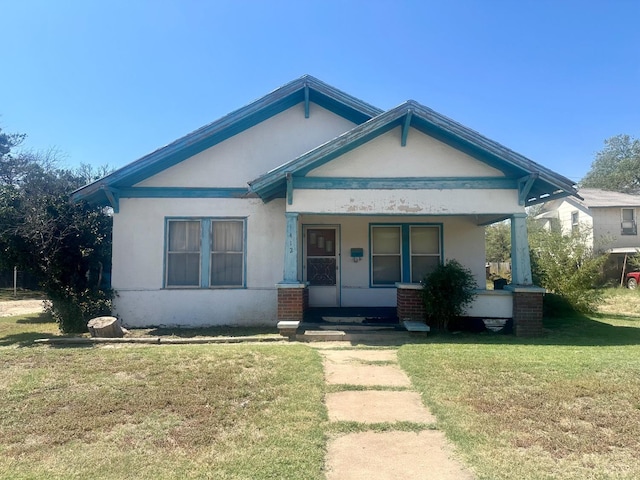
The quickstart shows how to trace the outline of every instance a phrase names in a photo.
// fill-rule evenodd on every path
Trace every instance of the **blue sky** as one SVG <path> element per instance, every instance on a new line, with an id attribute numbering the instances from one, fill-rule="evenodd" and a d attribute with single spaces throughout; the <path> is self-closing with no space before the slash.
<path id="1" fill-rule="evenodd" d="M 640 137 L 640 0 L 568 0 L 276 1 L 114 0 L 0 0 L 2 71 L 0 75 L 0 129 L 28 134 L 26 146 L 36 149 L 59 148 L 70 167 L 82 162 L 120 167 L 248 103 L 306 73 L 386 110 L 411 98 L 576 181 L 583 177 L 606 138 L 624 133 Z"/>

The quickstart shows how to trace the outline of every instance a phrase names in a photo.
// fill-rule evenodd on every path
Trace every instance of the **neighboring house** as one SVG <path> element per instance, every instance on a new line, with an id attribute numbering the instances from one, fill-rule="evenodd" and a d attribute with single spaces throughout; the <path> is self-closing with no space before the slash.
<path id="1" fill-rule="evenodd" d="M 303 76 L 250 104 L 174 142 L 75 192 L 71 198 L 114 207 L 112 284 L 117 293 L 114 309 L 126 325 L 274 324 L 278 320 L 301 320 L 307 307 L 397 307 L 399 318 L 411 318 L 421 278 L 438 264 L 454 258 L 471 270 L 478 284 L 485 286 L 485 225 L 511 218 L 514 289 L 503 291 L 482 291 L 469 311 L 469 316 L 513 318 L 522 335 L 528 332 L 526 316 L 541 305 L 542 290 L 532 287 L 524 207 L 548 199 L 577 194 L 573 182 L 485 137 L 411 100 L 385 112 L 309 76 Z M 541 323 L 530 328 L 540 331 Z"/>
<path id="2" fill-rule="evenodd" d="M 633 195 L 597 189 L 579 189 L 579 194 L 584 200 L 574 197 L 567 197 L 547 202 L 543 205 L 542 211 L 536 218 L 548 225 L 556 221 L 564 233 L 585 229 L 588 234 L 588 245 L 596 251 L 609 252 L 610 257 L 605 270 L 607 277 L 620 280 L 629 255 L 635 254 L 640 248 L 640 237 L 638 233 L 637 222 L 640 211 L 640 195 Z"/>

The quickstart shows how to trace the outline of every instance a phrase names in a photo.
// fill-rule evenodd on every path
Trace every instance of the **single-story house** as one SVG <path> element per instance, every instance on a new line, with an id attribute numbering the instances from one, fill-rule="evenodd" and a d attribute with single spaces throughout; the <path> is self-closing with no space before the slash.
<path id="1" fill-rule="evenodd" d="M 528 246 L 525 206 L 578 193 L 572 181 L 412 100 L 384 112 L 311 76 L 304 76 L 144 157 L 73 193 L 72 200 L 112 206 L 114 214 L 112 284 L 117 293 L 114 312 L 129 326 L 168 325 L 274 324 L 280 320 L 301 320 L 307 307 L 395 307 L 401 319 L 412 317 L 421 278 L 438 264 L 453 258 L 471 270 L 481 288 L 468 316 L 513 318 L 517 334 L 540 333 L 542 290 L 532 285 Z M 513 284 L 503 291 L 485 290 L 485 225 L 511 218 L 512 238 Z"/>

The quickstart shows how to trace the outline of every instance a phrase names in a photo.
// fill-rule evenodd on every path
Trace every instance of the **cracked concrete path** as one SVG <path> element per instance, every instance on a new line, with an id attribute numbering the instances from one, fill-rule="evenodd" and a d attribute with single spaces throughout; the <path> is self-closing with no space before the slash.
<path id="1" fill-rule="evenodd" d="M 402 478 L 406 480 L 428 479 L 449 480 L 474 480 L 472 473 L 453 457 L 453 450 L 442 432 L 433 429 L 436 420 L 422 402 L 420 395 L 412 390 L 409 378 L 399 367 L 395 350 L 320 349 L 324 361 L 325 377 L 328 385 L 345 385 L 345 390 L 328 393 L 325 400 L 330 421 L 336 422 L 341 421 L 356 422 L 364 424 L 407 422 L 416 424 L 419 431 L 387 431 L 383 432 L 367 431 L 337 436 L 329 441 L 325 464 L 327 480 L 377 480 Z"/>

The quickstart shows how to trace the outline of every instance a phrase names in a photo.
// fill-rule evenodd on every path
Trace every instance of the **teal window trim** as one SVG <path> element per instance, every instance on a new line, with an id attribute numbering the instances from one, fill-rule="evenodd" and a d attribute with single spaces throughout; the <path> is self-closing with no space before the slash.
<path id="1" fill-rule="evenodd" d="M 180 290 L 189 289 L 241 289 L 246 288 L 247 268 L 247 219 L 244 217 L 165 217 L 164 253 L 163 268 L 163 288 Z M 168 285 L 169 227 L 170 223 L 179 221 L 195 221 L 200 222 L 200 273 L 199 271 L 200 282 L 199 286 L 194 285 L 184 286 Z M 211 262 L 212 254 L 211 247 L 213 239 L 212 224 L 217 221 L 235 221 L 242 222 L 243 234 L 242 269 L 242 282 L 238 285 L 211 285 Z"/>
<path id="2" fill-rule="evenodd" d="M 410 223 L 373 223 L 369 224 L 369 288 L 389 288 L 393 285 L 387 284 L 373 284 L 373 229 L 376 227 L 399 227 L 401 232 L 401 263 L 401 277 L 398 282 L 405 283 L 412 283 L 411 278 L 412 274 L 411 269 L 411 261 L 412 257 L 410 240 L 412 227 L 434 227 L 438 228 L 439 248 L 439 260 L 442 264 L 444 257 L 444 229 L 442 223 L 425 223 L 414 222 Z"/>

